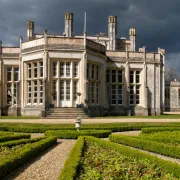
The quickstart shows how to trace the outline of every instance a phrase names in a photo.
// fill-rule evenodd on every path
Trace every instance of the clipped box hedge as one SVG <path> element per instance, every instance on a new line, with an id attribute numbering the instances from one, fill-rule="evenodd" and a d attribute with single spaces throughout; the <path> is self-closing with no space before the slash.
<path id="1" fill-rule="evenodd" d="M 29 134 L 5 134 L 2 136 L 0 136 L 0 144 L 2 142 L 14 140 L 23 139 L 28 139 L 32 136 Z"/>
<path id="2" fill-rule="evenodd" d="M 148 128 L 142 128 L 141 131 L 142 134 L 146 134 L 158 132 L 171 131 L 180 131 L 180 127 L 150 127 Z"/>
<path id="3" fill-rule="evenodd" d="M 70 152 L 70 153 L 66 161 L 65 162 L 64 166 L 60 174 L 59 180 L 71 180 L 76 179 L 79 169 L 80 165 L 80 162 L 84 149 L 85 142 L 84 137 L 80 136 L 79 138 L 78 136 L 78 139 Z"/>
<path id="4" fill-rule="evenodd" d="M 43 137 L 39 137 L 41 138 L 36 138 L 26 139 L 14 140 L 0 143 L 0 147 L 6 147 L 10 148 L 17 145 L 31 143 L 39 141 L 45 138 Z"/>
<path id="5" fill-rule="evenodd" d="M 102 148 L 114 150 L 122 155 L 134 158 L 138 160 L 139 159 L 147 159 L 158 166 L 159 167 L 163 169 L 168 173 L 174 174 L 177 178 L 180 178 L 180 166 L 179 164 L 164 160 L 137 150 L 121 145 L 111 142 L 105 141 L 91 136 L 87 136 L 85 137 L 79 137 L 76 143 L 70 153 L 60 174 L 60 180 L 72 180 L 77 178 L 78 176 L 80 164 L 80 160 L 83 155 L 86 141 L 91 144 L 100 146 Z"/>
<path id="6" fill-rule="evenodd" d="M 114 150 L 122 155 L 134 158 L 138 160 L 139 159 L 147 159 L 158 166 L 159 167 L 163 169 L 168 173 L 173 174 L 178 178 L 180 178 L 180 165 L 177 163 L 172 162 L 170 161 L 164 160 L 162 159 L 151 155 L 129 147 L 127 147 L 123 145 L 117 144 L 113 142 L 110 142 L 106 141 L 93 137 L 86 137 L 86 140 L 92 144 L 100 146 L 100 147 Z"/>
<path id="7" fill-rule="evenodd" d="M 80 136 L 92 136 L 100 138 L 104 138 L 109 136 L 111 133 L 111 131 L 109 130 L 82 130 L 78 131 L 72 130 L 59 130 L 55 131 L 49 130 L 50 131 L 46 131 L 45 134 L 47 136 L 56 136 L 57 138 L 66 139 L 76 139 Z"/>
<path id="8" fill-rule="evenodd" d="M 142 138 L 128 136 L 122 135 L 110 135 L 109 137 L 110 141 L 121 144 L 137 148 L 153 152 L 167 156 L 169 156 L 175 158 L 180 158 L 180 148 L 175 146 L 166 144 L 153 141 L 144 139 Z"/>
<path id="9" fill-rule="evenodd" d="M 3 156 L 5 157 L 0 159 L 0 179 L 4 178 L 5 177 L 15 170 L 15 169 L 29 161 L 31 159 L 35 157 L 48 148 L 56 144 L 57 142 L 57 141 L 56 137 L 48 137 L 50 138 L 46 138 L 39 141 L 31 144 L 27 144 L 23 147 L 17 152 L 13 154 L 5 156 Z"/>

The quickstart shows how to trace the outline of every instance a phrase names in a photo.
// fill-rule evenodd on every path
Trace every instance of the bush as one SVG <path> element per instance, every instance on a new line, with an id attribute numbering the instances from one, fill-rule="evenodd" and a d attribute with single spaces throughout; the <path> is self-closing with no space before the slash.
<path id="1" fill-rule="evenodd" d="M 8 156 L 4 156 L 6 157 L 0 159 L 0 179 L 4 178 L 5 177 L 10 173 L 20 166 L 22 165 L 31 159 L 35 157 L 45 150 L 46 149 L 50 147 L 55 144 L 56 144 L 57 140 L 55 137 L 48 137 L 50 138 L 46 138 L 39 141 L 31 144 L 27 144 L 23 147 L 17 152 L 12 155 Z"/>
<path id="2" fill-rule="evenodd" d="M 17 145 L 31 143 L 39 141 L 45 138 L 43 137 L 44 138 L 41 137 L 39 138 L 34 138 L 28 139 L 24 139 L 9 141 L 0 143 L 0 147 L 9 147 L 10 148 Z"/>
<path id="3" fill-rule="evenodd" d="M 63 130 L 53 131 L 49 130 L 51 131 L 46 131 L 45 134 L 47 136 L 56 136 L 57 138 L 66 139 L 76 139 L 80 136 L 92 136 L 100 138 L 103 138 L 108 137 L 111 133 L 111 131 L 109 130 L 83 130 L 79 131 L 71 130 Z"/>
<path id="4" fill-rule="evenodd" d="M 0 137 L 0 142 L 10 141 L 11 140 L 26 139 L 30 138 L 32 136 L 29 134 L 4 134 L 4 135 Z"/>
<path id="5" fill-rule="evenodd" d="M 113 142 L 130 146 L 153 152 L 168 156 L 176 158 L 180 158 L 180 148 L 170 145 L 149 140 L 143 139 L 144 138 L 133 137 L 122 135 L 111 135 L 110 134 L 109 139 Z"/>
<path id="6" fill-rule="evenodd" d="M 146 134 L 158 132 L 169 131 L 180 131 L 180 127 L 150 127 L 148 128 L 142 128 L 141 131 L 142 134 Z"/>
<path id="7" fill-rule="evenodd" d="M 168 173 L 173 174 L 178 178 L 180 178 L 180 166 L 179 164 L 164 160 L 156 157 L 149 154 L 147 154 L 138 150 L 133 149 L 129 147 L 124 146 L 119 144 L 116 144 L 112 142 L 108 142 L 103 140 L 92 137 L 85 137 L 86 140 L 93 145 L 97 145 L 103 148 L 110 149 L 114 150 L 118 152 L 122 155 L 134 158 L 138 160 L 139 159 L 147 159 L 158 166 L 159 167 L 163 169 Z"/>
<path id="8" fill-rule="evenodd" d="M 69 180 L 76 179 L 79 169 L 80 165 L 80 160 L 83 153 L 85 143 L 84 138 L 85 137 L 78 137 L 78 139 L 72 149 L 66 161 L 65 162 L 64 166 L 60 174 L 60 175 L 59 179 L 62 180 Z"/>

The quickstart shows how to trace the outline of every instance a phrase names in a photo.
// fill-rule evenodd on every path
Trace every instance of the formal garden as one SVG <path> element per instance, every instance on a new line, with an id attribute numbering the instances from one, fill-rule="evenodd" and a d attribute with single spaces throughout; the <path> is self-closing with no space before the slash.
<path id="1" fill-rule="evenodd" d="M 68 148 L 68 154 L 65 148 L 61 153 L 67 154 L 67 155 L 62 162 L 58 158 L 59 164 L 62 164 L 62 168 L 56 167 L 52 167 L 58 169 L 58 176 L 52 179 L 68 180 L 77 179 L 75 180 L 114 179 L 112 180 L 121 179 L 145 179 L 143 180 L 156 179 L 169 180 L 180 179 L 180 123 L 152 123 L 123 123 L 101 124 L 83 124 L 79 132 L 75 129 L 74 124 L 39 124 L 17 123 L 0 123 L 0 179 L 11 179 L 11 175 L 15 173 L 18 169 L 31 162 L 32 165 L 48 152 L 50 152 L 58 146 L 62 145 L 64 141 L 68 142 L 73 142 L 72 146 Z M 124 134 L 120 132 L 132 132 L 133 131 L 140 133 L 135 136 L 124 133 Z M 33 134 L 40 135 L 34 138 Z"/>

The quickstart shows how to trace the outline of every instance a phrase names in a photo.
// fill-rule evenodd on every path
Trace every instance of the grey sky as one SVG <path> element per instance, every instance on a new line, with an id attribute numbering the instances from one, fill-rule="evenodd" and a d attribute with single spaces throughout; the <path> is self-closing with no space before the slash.
<path id="1" fill-rule="evenodd" d="M 64 14 L 66 11 L 74 13 L 74 34 L 81 34 L 83 31 L 83 21 L 84 11 L 87 11 L 87 34 L 92 35 L 102 32 L 107 32 L 107 19 L 109 15 L 114 15 L 118 16 L 118 37 L 128 37 L 128 32 L 129 28 L 134 27 L 137 29 L 137 48 L 141 47 L 145 45 L 148 51 L 157 51 L 157 47 L 166 48 L 166 64 L 170 67 L 176 68 L 177 72 L 179 71 L 180 67 L 179 59 L 180 55 L 179 51 L 180 43 L 180 22 L 179 24 L 180 16 L 180 0 L 104 0 L 28 0 L 0 0 L 0 38 L 3 42 L 3 45 L 11 45 L 15 46 L 19 45 L 19 36 L 26 38 L 26 21 L 31 20 L 35 22 L 35 33 L 42 33 L 45 28 L 47 28 L 49 33 L 55 33 L 62 34 L 64 30 Z"/>

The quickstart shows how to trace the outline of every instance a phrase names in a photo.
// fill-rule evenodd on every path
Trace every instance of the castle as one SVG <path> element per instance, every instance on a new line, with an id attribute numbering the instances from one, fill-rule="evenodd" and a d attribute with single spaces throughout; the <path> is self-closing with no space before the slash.
<path id="1" fill-rule="evenodd" d="M 88 110 L 92 116 L 117 115 L 158 115 L 162 113 L 164 108 L 165 80 L 164 75 L 165 53 L 164 49 L 158 48 L 157 52 L 147 52 L 145 46 L 136 51 L 136 29 L 132 27 L 129 31 L 129 39 L 117 37 L 117 16 L 108 16 L 108 35 L 101 33 L 95 36 L 88 36 L 85 31 L 80 37 L 73 34 L 73 13 L 67 12 L 64 19 L 65 23 L 64 32 L 60 35 L 49 34 L 46 28 L 42 34 L 35 34 L 34 22 L 30 21 L 27 22 L 27 40 L 25 41 L 20 37 L 20 47 L 4 47 L 1 41 L 0 47 L 0 115 L 46 116 L 46 110 L 49 104 L 53 104 L 54 107 L 76 107 L 80 105 Z"/>

